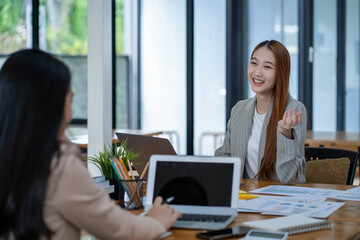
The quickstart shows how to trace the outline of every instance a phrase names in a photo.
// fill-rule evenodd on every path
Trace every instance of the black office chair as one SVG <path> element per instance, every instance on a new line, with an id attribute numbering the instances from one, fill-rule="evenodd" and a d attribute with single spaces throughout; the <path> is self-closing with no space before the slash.
<path id="1" fill-rule="evenodd" d="M 348 185 L 352 185 L 354 181 L 354 178 L 358 160 L 359 158 L 359 152 L 352 151 L 348 150 L 331 148 L 319 147 L 305 147 L 305 157 L 306 161 L 309 161 L 313 159 L 317 159 L 318 158 L 319 160 L 324 159 L 330 159 L 347 157 L 350 161 L 350 165 L 347 179 L 346 184 Z"/>

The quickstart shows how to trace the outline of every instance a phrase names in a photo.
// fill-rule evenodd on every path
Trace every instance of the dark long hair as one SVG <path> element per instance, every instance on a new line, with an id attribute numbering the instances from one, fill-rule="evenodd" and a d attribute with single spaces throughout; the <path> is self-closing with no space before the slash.
<path id="1" fill-rule="evenodd" d="M 257 45 L 253 51 L 252 55 L 260 48 L 265 47 L 270 50 L 273 54 L 275 58 L 276 63 L 275 64 L 276 79 L 274 91 L 273 104 L 271 116 L 269 122 L 266 133 L 266 140 L 263 160 L 262 161 L 258 175 L 260 179 L 272 179 L 274 174 L 274 166 L 276 161 L 277 147 L 277 124 L 283 117 L 289 95 L 288 91 L 289 87 L 290 67 L 290 56 L 285 46 L 279 42 L 275 40 L 268 41 L 264 41 Z"/>
<path id="2" fill-rule="evenodd" d="M 70 71 L 63 63 L 52 56 L 40 50 L 21 50 L 11 55 L 4 64 L 0 72 L 0 239 L 7 239 L 12 235 L 17 239 L 38 239 L 41 235 L 51 239 L 51 232 L 44 221 L 43 214 L 44 203 L 52 158 L 59 148 L 58 133 L 63 120 L 64 106 L 66 95 L 70 87 Z"/>

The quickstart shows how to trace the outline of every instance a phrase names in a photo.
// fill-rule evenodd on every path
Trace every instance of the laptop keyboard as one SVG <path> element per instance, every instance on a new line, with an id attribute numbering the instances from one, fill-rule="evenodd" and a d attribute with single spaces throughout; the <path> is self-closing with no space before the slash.
<path id="1" fill-rule="evenodd" d="M 220 223 L 224 222 L 230 218 L 232 216 L 226 215 L 209 215 L 191 214 L 182 214 L 182 217 L 176 220 L 179 221 L 187 221 L 206 222 L 220 222 Z"/>

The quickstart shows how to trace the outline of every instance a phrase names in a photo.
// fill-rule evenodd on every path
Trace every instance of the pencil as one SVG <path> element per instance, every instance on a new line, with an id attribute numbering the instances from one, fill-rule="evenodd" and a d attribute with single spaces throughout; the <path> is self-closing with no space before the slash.
<path id="1" fill-rule="evenodd" d="M 132 169 L 131 163 L 128 161 L 127 162 L 129 169 L 130 175 L 132 179 L 132 180 L 136 180 L 135 179 Z"/>
<path id="2" fill-rule="evenodd" d="M 149 161 L 148 161 L 140 177 L 140 180 L 141 182 L 149 166 Z M 127 209 L 129 205 L 130 205 L 134 198 L 137 191 L 132 194 L 127 206 Z M 137 187 L 139 187 L 138 185 Z"/>
<path id="3" fill-rule="evenodd" d="M 149 161 L 148 161 L 140 177 L 140 180 L 142 180 L 145 174 L 146 173 L 149 166 Z M 135 191 L 131 196 L 127 206 L 128 209 L 128 207 L 131 203 L 133 200 L 135 196 L 137 191 Z M 138 185 L 137 187 L 139 187 Z"/>
<path id="4" fill-rule="evenodd" d="M 128 209 L 128 208 L 133 201 L 135 202 L 135 196 L 138 196 L 139 197 L 140 205 L 137 206 L 140 207 L 141 205 L 141 196 L 139 196 L 138 191 L 139 189 L 137 188 L 142 187 L 141 182 L 137 183 L 139 184 L 134 184 L 136 185 L 135 192 L 133 192 L 130 198 L 130 199 L 127 204 L 126 208 Z"/>
<path id="5" fill-rule="evenodd" d="M 125 174 L 126 174 L 128 180 L 129 178 L 130 180 L 130 177 L 128 173 L 127 169 L 122 159 L 119 159 L 119 163 L 121 164 L 122 168 L 123 169 Z"/>
<path id="6" fill-rule="evenodd" d="M 144 176 L 147 171 L 147 170 L 149 166 L 149 163 L 151 162 L 148 161 L 140 177 L 140 179 L 143 179 Z"/>

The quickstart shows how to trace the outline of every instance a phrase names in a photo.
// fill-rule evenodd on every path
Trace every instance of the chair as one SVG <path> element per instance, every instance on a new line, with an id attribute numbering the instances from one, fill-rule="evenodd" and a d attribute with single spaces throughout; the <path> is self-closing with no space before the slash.
<path id="1" fill-rule="evenodd" d="M 320 161 L 326 159 L 333 159 L 344 158 L 348 158 L 350 161 L 350 165 L 349 167 L 348 174 L 346 182 L 347 185 L 352 185 L 354 180 L 355 172 L 357 164 L 359 157 L 359 152 L 352 151 L 348 150 L 332 148 L 316 147 L 305 147 L 305 158 L 307 162 L 313 159 L 319 159 Z"/>
<path id="2" fill-rule="evenodd" d="M 224 138 L 225 134 L 224 132 L 202 132 L 199 138 L 199 153 L 197 154 L 202 155 L 203 153 L 202 154 L 203 146 L 203 141 L 204 137 L 209 136 L 213 137 L 214 140 L 213 151 L 212 153 L 219 147 L 222 145 L 222 142 Z"/>

